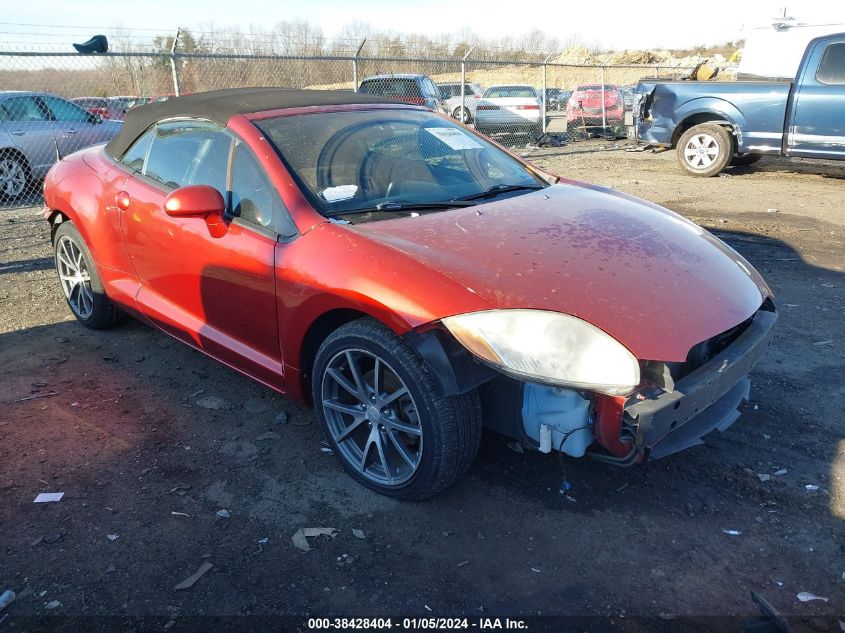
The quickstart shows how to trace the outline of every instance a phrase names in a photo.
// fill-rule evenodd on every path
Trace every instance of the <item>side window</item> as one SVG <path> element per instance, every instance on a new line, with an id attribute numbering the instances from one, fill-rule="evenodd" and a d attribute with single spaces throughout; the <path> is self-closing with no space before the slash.
<path id="1" fill-rule="evenodd" d="M 215 187 L 225 196 L 226 190 L 226 171 L 231 143 L 231 137 L 215 124 L 203 121 L 173 121 L 159 124 L 154 131 L 148 156 L 144 169 L 144 175 L 172 189 L 191 184 L 205 184 Z"/>
<path id="2" fill-rule="evenodd" d="M 7 99 L 0 103 L 0 109 L 3 111 L 2 118 L 8 121 L 31 122 L 38 121 L 47 121 L 47 115 L 33 97 L 16 97 Z"/>
<path id="3" fill-rule="evenodd" d="M 295 235 L 295 229 L 273 185 L 251 151 L 242 143 L 236 146 L 233 162 L 231 184 L 231 209 L 233 214 L 243 220 L 265 228 L 274 228 L 274 218 L 279 218 L 279 233 L 286 236 Z"/>
<path id="4" fill-rule="evenodd" d="M 44 96 L 40 97 L 45 103 L 51 112 L 56 121 L 69 122 L 90 122 L 90 114 L 86 111 L 78 106 L 63 99 L 55 97 Z"/>
<path id="5" fill-rule="evenodd" d="M 828 84 L 841 85 L 845 84 L 845 44 L 832 44 L 827 47 L 819 65 L 816 78 L 821 83 Z"/>
<path id="6" fill-rule="evenodd" d="M 441 98 L 440 94 L 432 80 L 428 78 L 423 79 L 423 84 L 425 88 L 425 93 L 429 96 L 437 99 Z"/>
<path id="7" fill-rule="evenodd" d="M 415 79 L 391 79 L 385 80 L 382 94 L 388 97 L 407 98 L 415 98 L 423 95 L 422 88 Z"/>
<path id="8" fill-rule="evenodd" d="M 151 128 L 139 138 L 131 145 L 120 161 L 129 168 L 139 172 L 142 172 L 149 147 L 155 133 L 154 128 Z"/>

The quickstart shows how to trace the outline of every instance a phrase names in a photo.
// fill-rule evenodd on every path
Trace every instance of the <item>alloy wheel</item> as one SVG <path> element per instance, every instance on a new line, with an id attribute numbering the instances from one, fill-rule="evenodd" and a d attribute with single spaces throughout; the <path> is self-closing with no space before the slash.
<path id="1" fill-rule="evenodd" d="M 15 197 L 22 194 L 26 186 L 27 178 L 25 168 L 16 158 L 6 156 L 0 159 L 0 195 Z"/>
<path id="2" fill-rule="evenodd" d="M 465 107 L 460 107 L 455 110 L 453 114 L 453 118 L 457 119 L 465 124 L 470 122 L 471 118 L 470 111 Z"/>
<path id="3" fill-rule="evenodd" d="M 720 149 L 717 140 L 709 134 L 701 133 L 690 138 L 684 149 L 684 157 L 686 161 L 693 169 L 704 170 L 712 166 L 718 157 Z"/>
<path id="4" fill-rule="evenodd" d="M 347 349 L 337 353 L 327 364 L 322 381 L 322 406 L 328 429 L 342 458 L 368 480 L 381 486 L 392 487 L 403 485 L 411 479 L 419 467 L 423 448 L 423 432 L 417 407 L 407 386 L 389 364 L 373 353 L 359 349 Z"/>
<path id="5" fill-rule="evenodd" d="M 56 252 L 56 264 L 63 291 L 70 307 L 80 319 L 87 319 L 93 314 L 94 306 L 94 296 L 92 288 L 90 275 L 82 251 L 76 243 L 68 236 L 62 236 L 57 243 Z"/>

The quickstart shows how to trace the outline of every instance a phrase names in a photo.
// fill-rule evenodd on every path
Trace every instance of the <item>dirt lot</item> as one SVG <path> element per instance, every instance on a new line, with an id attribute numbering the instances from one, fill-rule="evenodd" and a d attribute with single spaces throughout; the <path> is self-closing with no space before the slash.
<path id="1" fill-rule="evenodd" d="M 739 629 L 739 618 L 757 613 L 749 592 L 755 590 L 791 619 L 795 631 L 838 631 L 845 608 L 845 167 L 774 160 L 706 181 L 680 176 L 673 154 L 628 153 L 622 144 L 595 141 L 522 153 L 554 172 L 618 188 L 667 206 L 713 230 L 757 266 L 774 289 L 781 315 L 773 348 L 753 375 L 752 399 L 733 428 L 691 451 L 639 468 L 620 470 L 590 461 L 565 461 L 573 503 L 558 493 L 564 474 L 557 457 L 513 452 L 504 439 L 488 433 L 470 475 L 439 498 L 420 504 L 399 503 L 370 493 L 345 476 L 335 458 L 323 451 L 314 415 L 136 321 L 109 332 L 87 332 L 71 318 L 54 276 L 47 233 L 36 208 L 0 211 L 0 589 L 15 589 L 19 599 L 0 613 L 0 630 L 25 630 L 28 617 L 51 614 L 58 625 L 67 616 L 156 616 L 152 631 L 173 620 L 184 631 L 197 615 L 523 615 L 600 616 L 578 626 L 600 630 Z M 299 527 L 333 527 L 340 531 L 334 539 L 319 538 L 307 554 L 293 547 L 290 537 Z M 173 590 L 206 560 L 215 566 L 188 591 Z M 59 503 L 32 504 L 41 491 L 64 491 Z M 830 600 L 801 603 L 795 595 L 806 590 Z M 222 396 L 224 409 L 198 405 L 209 395 Z M 684 620 L 685 616 L 732 616 L 729 620 Z M 278 411 L 287 412 L 287 425 L 277 422 Z"/>

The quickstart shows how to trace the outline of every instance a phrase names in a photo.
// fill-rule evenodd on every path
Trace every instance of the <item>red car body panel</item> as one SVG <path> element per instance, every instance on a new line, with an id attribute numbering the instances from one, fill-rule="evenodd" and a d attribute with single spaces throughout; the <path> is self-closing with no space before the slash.
<path id="1" fill-rule="evenodd" d="M 130 178 L 124 187 L 130 201 L 122 219 L 123 240 L 135 273 L 142 285 L 135 298 L 140 310 L 167 332 L 178 338 L 230 363 L 243 363 L 243 369 L 263 382 L 277 382 L 281 369 L 279 342 L 275 316 L 275 289 L 274 264 L 276 240 L 233 223 L 217 227 L 221 218 L 173 218 L 162 211 L 166 194 L 161 189 L 138 178 Z"/>
<path id="2" fill-rule="evenodd" d="M 325 223 L 291 243 L 278 245 L 276 262 L 278 314 L 286 371 L 297 373 L 302 366 L 301 350 L 305 332 L 319 317 L 333 310 L 354 310 L 374 317 L 400 335 L 410 330 L 430 323 L 456 311 L 490 310 L 492 305 L 443 273 L 419 264 L 412 257 L 347 226 Z M 304 397 L 295 391 L 301 384 L 297 381 L 288 379 L 287 384 L 292 396 Z M 407 278 L 411 270 L 413 279 Z"/>
<path id="3" fill-rule="evenodd" d="M 567 122 L 577 122 L 583 119 L 593 121 L 597 119 L 602 120 L 602 113 L 604 109 L 604 119 L 612 123 L 617 123 L 624 118 L 624 100 L 620 92 L 614 87 L 606 86 L 604 92 L 600 89 L 576 89 L 570 97 L 567 103 Z"/>
<path id="4" fill-rule="evenodd" d="M 389 220 L 359 225 L 349 230 L 365 233 L 449 277 L 498 308 L 544 309 L 570 314 L 592 323 L 623 343 L 641 360 L 684 361 L 691 347 L 749 318 L 763 302 L 762 281 L 750 265 L 707 232 L 679 216 L 661 208 L 646 209 L 643 202 L 621 194 L 573 182 L 477 207 L 414 218 Z M 461 295 L 449 308 L 452 313 L 464 312 Z"/>
<path id="5" fill-rule="evenodd" d="M 305 402 L 303 349 L 310 328 L 321 318 L 341 309 L 371 315 L 399 334 L 432 326 L 447 315 L 501 308 L 530 308 L 559 311 L 582 318 L 606 331 L 643 360 L 683 361 L 692 346 L 749 318 L 771 291 L 746 260 L 708 233 L 670 211 L 619 193 L 570 181 L 538 191 L 464 209 L 355 225 L 332 223 L 310 206 L 268 140 L 251 121 L 318 111 L 409 107 L 398 105 L 351 105 L 291 109 L 231 117 L 227 127 L 249 145 L 289 210 L 299 234 L 287 242 L 218 218 L 169 217 L 162 209 L 167 194 L 109 158 L 99 147 L 89 148 L 64 159 L 50 171 L 45 182 L 46 218 L 60 212 L 75 224 L 88 245 L 107 294 L 122 307 L 177 338 L 278 391 Z M 601 397 L 596 438 L 615 455 L 628 449 L 617 441 L 621 401 Z M 128 196 L 123 210 L 116 201 Z"/>

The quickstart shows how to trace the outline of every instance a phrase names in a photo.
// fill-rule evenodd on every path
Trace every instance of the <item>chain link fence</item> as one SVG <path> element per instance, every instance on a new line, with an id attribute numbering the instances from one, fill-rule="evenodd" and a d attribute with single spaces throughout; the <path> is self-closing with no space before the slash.
<path id="1" fill-rule="evenodd" d="M 641 65 L 621 66 L 566 65 L 535 57 L 500 59 L 445 58 L 435 59 L 362 55 L 363 43 L 356 51 L 337 55 L 280 55 L 237 53 L 182 53 L 124 52 L 85 56 L 65 53 L 0 52 L 0 207 L 40 205 L 43 177 L 58 159 L 80 149 L 107 141 L 119 132 L 126 111 L 148 101 L 224 88 L 266 86 L 296 89 L 358 90 L 430 107 L 506 144 L 561 143 L 595 135 L 620 138 L 625 136 L 625 113 L 633 107 L 633 88 L 642 77 L 673 77 L 688 73 L 688 69 Z"/>

